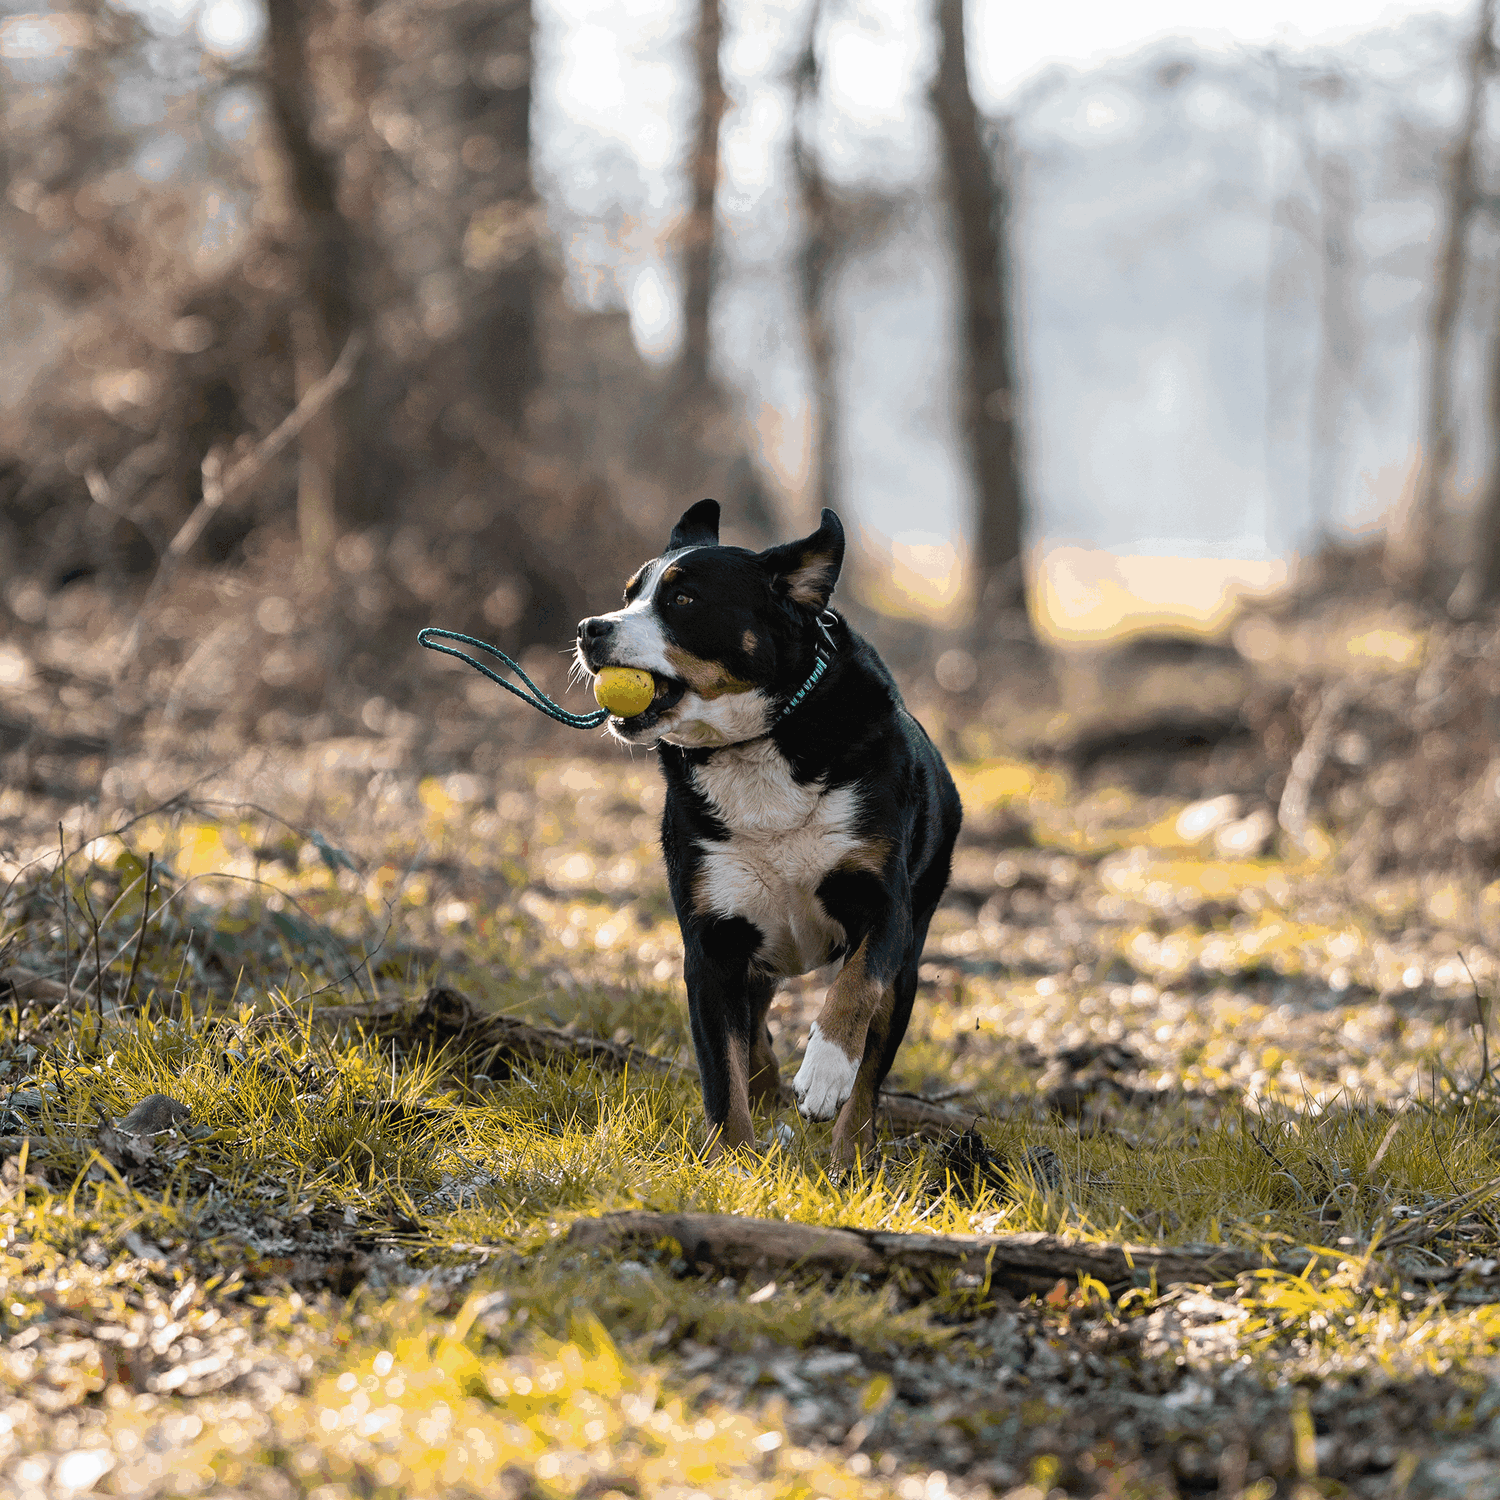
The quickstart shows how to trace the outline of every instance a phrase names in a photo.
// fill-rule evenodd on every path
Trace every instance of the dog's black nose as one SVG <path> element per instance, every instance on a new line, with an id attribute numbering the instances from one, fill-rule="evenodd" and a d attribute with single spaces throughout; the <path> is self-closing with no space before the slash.
<path id="1" fill-rule="evenodd" d="M 579 622 L 577 629 L 578 640 L 586 642 L 596 640 L 608 633 L 612 627 L 611 622 L 601 617 L 590 617 Z"/>

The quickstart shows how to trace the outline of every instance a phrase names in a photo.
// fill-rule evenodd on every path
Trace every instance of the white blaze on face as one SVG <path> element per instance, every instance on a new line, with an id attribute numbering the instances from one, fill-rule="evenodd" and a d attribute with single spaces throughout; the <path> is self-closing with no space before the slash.
<path id="1" fill-rule="evenodd" d="M 610 732 L 626 743 L 654 743 L 660 739 L 687 748 L 717 748 L 762 736 L 770 728 L 773 704 L 760 690 L 705 699 L 690 688 L 673 708 L 660 716 L 650 728 L 631 733 L 610 720 Z M 689 547 L 670 552 L 646 565 L 645 575 L 635 599 L 619 610 L 599 617 L 614 624 L 609 653 L 610 664 L 637 668 L 678 681 L 677 674 L 667 654 L 669 644 L 655 600 L 663 573 L 673 564 L 697 549 Z"/>
<path id="2" fill-rule="evenodd" d="M 649 564 L 641 587 L 634 600 L 621 609 L 600 617 L 614 624 L 610 650 L 611 664 L 638 668 L 668 677 L 673 676 L 673 670 L 666 656 L 667 641 L 655 603 L 655 593 L 663 572 L 675 561 L 694 549 L 689 548 L 666 554 Z"/>

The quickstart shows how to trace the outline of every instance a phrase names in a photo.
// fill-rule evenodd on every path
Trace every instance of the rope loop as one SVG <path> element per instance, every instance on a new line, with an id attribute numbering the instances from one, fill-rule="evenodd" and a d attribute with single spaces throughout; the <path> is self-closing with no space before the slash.
<path id="1" fill-rule="evenodd" d="M 466 634 L 428 626 L 419 632 L 417 639 L 422 646 L 460 659 L 498 685 L 558 722 L 573 728 L 595 728 L 610 717 L 608 710 L 602 708 L 584 715 L 569 713 L 538 688 L 516 661 L 494 646 Z M 530 691 L 523 690 L 463 651 L 438 643 L 435 638 L 458 641 L 487 653 L 496 658 L 517 675 Z"/>

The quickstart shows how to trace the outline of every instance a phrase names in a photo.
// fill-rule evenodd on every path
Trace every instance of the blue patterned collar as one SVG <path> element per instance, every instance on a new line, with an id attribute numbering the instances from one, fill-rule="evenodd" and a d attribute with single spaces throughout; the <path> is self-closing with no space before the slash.
<path id="1" fill-rule="evenodd" d="M 837 616 L 830 610 L 825 610 L 817 616 L 816 623 L 823 639 L 815 645 L 816 663 L 810 675 L 783 708 L 771 726 L 773 730 L 791 714 L 806 699 L 830 666 L 837 652 L 837 647 L 830 630 L 830 626 L 838 623 Z"/>

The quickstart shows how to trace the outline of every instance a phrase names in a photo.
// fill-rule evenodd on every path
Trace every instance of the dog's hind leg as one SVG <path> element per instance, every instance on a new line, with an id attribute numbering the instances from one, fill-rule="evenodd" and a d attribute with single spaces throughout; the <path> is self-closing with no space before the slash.
<path id="1" fill-rule="evenodd" d="M 865 1048 L 852 1091 L 835 1123 L 832 1141 L 833 1162 L 836 1167 L 851 1167 L 873 1150 L 879 1090 L 889 1072 L 908 1027 L 917 988 L 920 955 L 931 911 L 920 920 L 916 945 L 872 1015 L 866 1035 Z"/>
<path id="2" fill-rule="evenodd" d="M 811 1031 L 804 1058 L 793 1084 L 803 1116 L 814 1119 L 832 1119 L 852 1094 L 865 1053 L 870 1023 L 881 1008 L 911 944 L 909 897 L 904 878 L 892 885 L 867 871 L 839 871 L 824 880 L 817 891 L 826 909 L 844 928 L 855 945 L 830 989 Z"/>
<path id="3" fill-rule="evenodd" d="M 750 1100 L 755 1103 L 774 1104 L 779 1100 L 780 1079 L 779 1066 L 773 1049 L 766 1016 L 775 992 L 774 983 L 767 979 L 762 987 L 753 988 L 751 995 L 751 1030 L 748 1088 Z"/>
<path id="4" fill-rule="evenodd" d="M 865 1040 L 865 1049 L 849 1096 L 838 1115 L 832 1132 L 832 1163 L 838 1169 L 855 1167 L 862 1156 L 872 1152 L 875 1141 L 874 1121 L 879 1084 L 889 1066 L 887 1039 L 896 1006 L 896 987 L 887 986 L 869 1022 Z"/>

